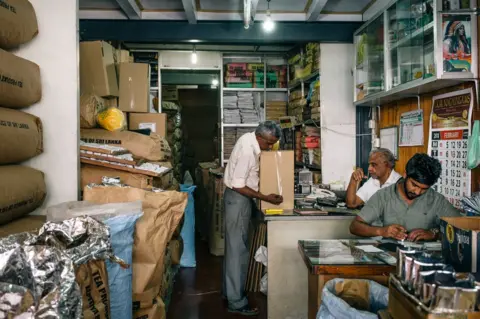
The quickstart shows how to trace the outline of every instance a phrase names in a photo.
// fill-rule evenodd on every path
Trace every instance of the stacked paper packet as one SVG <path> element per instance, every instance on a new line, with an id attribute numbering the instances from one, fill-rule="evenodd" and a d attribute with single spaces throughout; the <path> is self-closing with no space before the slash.
<path id="1" fill-rule="evenodd" d="M 238 100 L 238 98 L 236 92 L 224 92 L 223 101 L 224 109 L 238 109 L 238 104 L 237 106 Z"/>
<path id="2" fill-rule="evenodd" d="M 237 129 L 235 128 L 224 128 L 224 157 L 225 159 L 229 159 L 230 155 L 232 152 L 235 145 L 236 139 Z"/>

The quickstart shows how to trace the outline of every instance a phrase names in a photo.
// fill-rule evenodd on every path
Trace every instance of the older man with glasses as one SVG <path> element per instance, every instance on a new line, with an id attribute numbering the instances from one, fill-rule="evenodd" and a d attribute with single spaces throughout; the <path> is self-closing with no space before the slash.
<path id="1" fill-rule="evenodd" d="M 226 188 L 224 195 L 225 219 L 225 245 L 223 291 L 224 296 L 228 301 L 228 311 L 242 315 L 253 316 L 258 314 L 258 310 L 249 306 L 245 293 L 245 284 L 248 268 L 249 251 L 248 246 L 248 230 L 252 213 L 252 209 L 256 209 L 256 205 L 253 199 L 257 199 L 279 205 L 283 200 L 282 196 L 275 194 L 266 195 L 259 192 L 259 162 L 260 152 L 271 150 L 278 141 L 281 135 L 281 131 L 278 125 L 272 121 L 265 121 L 258 126 L 254 132 L 244 134 L 236 143 L 225 170 L 224 181 Z"/>

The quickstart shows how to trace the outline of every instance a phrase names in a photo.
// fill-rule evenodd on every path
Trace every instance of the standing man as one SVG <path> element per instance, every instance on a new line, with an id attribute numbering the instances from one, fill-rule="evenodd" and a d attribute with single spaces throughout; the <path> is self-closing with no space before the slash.
<path id="1" fill-rule="evenodd" d="M 258 310 L 249 306 L 245 293 L 245 284 L 248 268 L 249 249 L 248 244 L 248 230 L 252 212 L 256 207 L 253 198 L 279 205 L 283 200 L 282 196 L 274 194 L 265 195 L 259 192 L 259 159 L 261 150 L 271 150 L 280 138 L 281 131 L 278 125 L 272 121 L 265 121 L 258 126 L 254 132 L 244 134 L 236 143 L 225 170 L 224 181 L 226 188 L 224 195 L 225 219 L 225 245 L 223 291 L 224 296 L 228 301 L 228 312 L 249 316 L 258 315 Z"/>
<path id="2" fill-rule="evenodd" d="M 394 184 L 402 177 L 394 170 L 395 164 L 395 159 L 390 150 L 383 148 L 375 149 L 370 153 L 368 171 L 370 177 L 364 185 L 358 189 L 361 181 L 368 178 L 364 174 L 363 170 L 359 167 L 352 175 L 347 190 L 347 194 L 346 203 L 348 208 L 356 208 L 363 205 L 365 203 L 379 190 Z"/>
<path id="3" fill-rule="evenodd" d="M 460 216 L 459 211 L 455 209 L 445 197 L 431 188 L 437 181 L 441 174 L 441 165 L 438 160 L 425 154 L 417 153 L 407 163 L 404 177 L 395 184 L 378 191 L 365 205 L 350 226 L 350 232 L 355 235 L 366 237 L 380 236 L 400 240 L 418 241 L 423 240 L 427 241 L 439 239 L 439 221 L 441 217 L 450 216 Z M 376 227 L 372 223 L 379 219 L 383 222 L 383 227 Z"/>

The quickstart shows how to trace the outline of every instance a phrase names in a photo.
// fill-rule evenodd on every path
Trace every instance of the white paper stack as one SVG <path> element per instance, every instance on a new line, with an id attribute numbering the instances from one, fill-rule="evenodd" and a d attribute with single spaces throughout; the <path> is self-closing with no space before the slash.
<path id="1" fill-rule="evenodd" d="M 229 158 L 232 152 L 237 139 L 237 129 L 235 128 L 224 128 L 224 158 L 227 159 Z"/>
<path id="2" fill-rule="evenodd" d="M 254 109 L 254 100 L 253 93 L 251 92 L 239 92 L 237 93 L 238 99 L 238 108 L 241 109 Z"/>
<path id="3" fill-rule="evenodd" d="M 237 105 L 238 100 L 237 93 L 235 92 L 224 92 L 223 101 L 224 109 L 238 109 L 238 103 Z"/>
<path id="4" fill-rule="evenodd" d="M 256 110 L 245 110 L 241 109 L 240 112 L 242 120 L 242 123 L 258 123 L 260 120 Z"/>
<path id="5" fill-rule="evenodd" d="M 224 123 L 231 124 L 237 124 L 241 123 L 241 121 L 240 110 L 236 109 L 224 109 L 223 111 Z"/>

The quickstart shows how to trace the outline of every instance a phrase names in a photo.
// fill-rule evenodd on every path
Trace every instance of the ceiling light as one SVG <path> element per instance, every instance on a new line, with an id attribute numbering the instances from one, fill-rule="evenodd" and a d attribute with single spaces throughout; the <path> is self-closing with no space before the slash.
<path id="1" fill-rule="evenodd" d="M 197 64 L 198 59 L 195 46 L 194 47 L 191 57 L 191 63 L 193 64 Z"/>
<path id="2" fill-rule="evenodd" d="M 267 15 L 263 23 L 263 27 L 264 31 L 268 33 L 273 31 L 275 24 L 271 16 L 270 7 L 270 0 L 267 0 Z"/>
<path id="3" fill-rule="evenodd" d="M 212 86 L 218 86 L 219 84 L 218 78 L 217 80 L 216 78 L 212 80 Z"/>
<path id="4" fill-rule="evenodd" d="M 197 39 L 192 39 L 190 40 L 189 41 L 189 42 L 194 43 L 198 43 L 201 41 Z"/>

